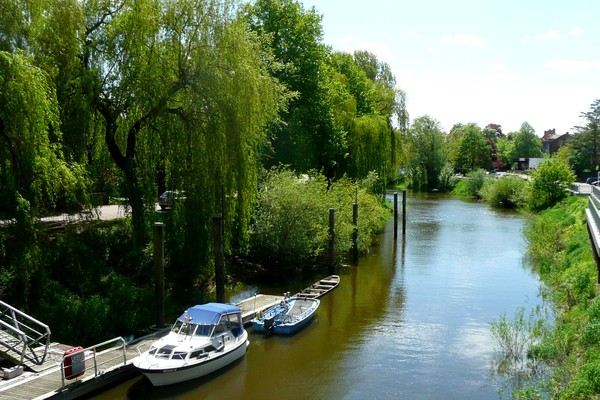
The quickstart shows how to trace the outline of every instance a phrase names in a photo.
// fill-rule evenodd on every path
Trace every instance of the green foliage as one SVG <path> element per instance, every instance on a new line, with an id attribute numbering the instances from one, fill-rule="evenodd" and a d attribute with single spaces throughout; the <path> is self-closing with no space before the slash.
<path id="1" fill-rule="evenodd" d="M 49 84 L 47 75 L 40 69 L 34 66 L 33 60 L 20 52 L 12 54 L 0 51 L 0 144 L 0 185 L 7 189 L 0 192 L 0 213 L 4 212 L 8 216 L 13 216 L 16 205 L 16 191 L 30 202 L 30 212 L 36 215 L 42 212 L 55 209 L 58 205 L 61 209 L 68 209 L 80 203 L 85 203 L 85 194 L 88 183 L 85 170 L 76 164 L 66 163 L 63 159 L 60 145 L 59 108 L 53 88 Z"/>
<path id="2" fill-rule="evenodd" d="M 463 180 L 462 178 L 463 186 L 463 193 L 468 196 L 473 197 L 480 197 L 480 191 L 484 185 L 486 181 L 491 179 L 485 170 L 481 169 L 478 169 L 468 172 Z"/>
<path id="3" fill-rule="evenodd" d="M 444 145 L 443 136 L 439 122 L 427 116 L 423 116 L 415 120 L 411 128 L 407 139 L 408 145 L 409 162 L 408 173 L 411 186 L 420 189 L 438 189 L 438 186 L 441 172 L 445 164 L 446 155 Z"/>
<path id="4" fill-rule="evenodd" d="M 90 224 L 69 227 L 63 230 L 52 231 L 38 230 L 28 212 L 28 202 L 19 197 L 17 223 L 1 229 L 0 236 L 0 292 L 3 300 L 51 326 L 53 340 L 68 343 L 87 345 L 98 343 L 112 337 L 143 332 L 153 321 L 154 294 L 153 287 L 152 258 L 149 253 L 142 256 L 132 247 L 131 226 L 129 220 L 120 220 Z M 189 299 L 183 305 L 188 305 Z"/>
<path id="5" fill-rule="evenodd" d="M 492 149 L 482 130 L 474 122 L 466 125 L 459 124 L 454 127 L 449 136 L 449 158 L 456 171 L 463 173 L 477 169 L 489 169 L 491 166 Z"/>
<path id="6" fill-rule="evenodd" d="M 589 110 L 580 114 L 584 121 L 584 125 L 575 128 L 575 133 L 567 144 L 569 164 L 580 174 L 586 171 L 593 171 L 594 173 L 598 171 L 598 157 L 600 150 L 600 99 L 596 99 L 590 106 Z"/>
<path id="7" fill-rule="evenodd" d="M 585 364 L 579 370 L 571 382 L 571 386 L 565 396 L 570 399 L 584 399 L 597 398 L 600 393 L 600 360 L 596 360 Z"/>
<path id="8" fill-rule="evenodd" d="M 513 138 L 514 144 L 512 155 L 512 160 L 523 158 L 542 157 L 542 143 L 540 138 L 535 134 L 535 130 L 527 122 L 523 122 L 519 131 L 515 133 Z"/>
<path id="9" fill-rule="evenodd" d="M 541 163 L 533 172 L 531 176 L 531 184 L 529 190 L 528 206 L 534 209 L 544 209 L 552 206 L 569 195 L 567 190 L 575 179 L 568 165 L 557 159 L 551 159 Z"/>
<path id="10" fill-rule="evenodd" d="M 524 232 L 529 244 L 529 251 L 536 265 L 540 266 L 540 277 L 547 287 L 546 294 L 556 305 L 556 317 L 553 329 L 533 350 L 536 356 L 552 367 L 552 376 L 545 381 L 547 393 L 552 393 L 553 398 L 578 399 L 596 398 L 600 392 L 599 376 L 600 348 L 600 302 L 596 292 L 597 273 L 587 230 L 585 212 L 588 199 L 569 197 L 566 201 L 533 217 Z"/>
<path id="11" fill-rule="evenodd" d="M 517 177 L 508 176 L 492 180 L 486 180 L 479 192 L 481 197 L 489 204 L 494 207 L 511 208 L 524 206 L 524 198 L 526 186 L 527 184 L 525 180 Z"/>
<path id="12" fill-rule="evenodd" d="M 335 208 L 336 251 L 343 258 L 352 247 L 351 236 L 354 228 L 352 224 L 352 204 L 357 196 L 359 202 L 358 247 L 361 252 L 367 252 L 373 235 L 381 228 L 387 214 L 382 204 L 364 188 L 345 179 L 334 182 L 329 190 L 325 176 L 315 173 L 309 177 L 300 177 L 288 170 L 269 170 L 261 184 L 258 204 L 251 237 L 251 255 L 266 268 L 270 274 L 281 275 L 291 271 L 310 268 L 324 262 L 329 238 L 329 208 Z M 370 187 L 375 180 L 372 176 L 366 181 Z"/>
<path id="13" fill-rule="evenodd" d="M 585 264 L 577 264 L 571 266 L 563 271 L 563 272 L 558 278 L 559 284 L 558 293 L 562 296 L 558 299 L 568 307 L 573 307 L 579 304 L 584 306 L 595 294 L 595 271 Z"/>
<path id="14" fill-rule="evenodd" d="M 507 318 L 506 314 L 501 315 L 498 321 L 492 322 L 490 331 L 493 338 L 499 346 L 504 368 L 511 368 L 523 371 L 532 368 L 530 364 L 532 361 L 530 351 L 535 344 L 538 343 L 545 330 L 545 317 L 541 312 L 540 308 L 533 309 L 528 317 L 525 316 L 525 311 L 522 306 L 516 309 L 513 319 Z"/>

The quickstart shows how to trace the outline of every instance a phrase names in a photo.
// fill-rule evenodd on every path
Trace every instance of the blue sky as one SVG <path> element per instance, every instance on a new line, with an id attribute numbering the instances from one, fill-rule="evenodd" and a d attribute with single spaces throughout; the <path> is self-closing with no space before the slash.
<path id="1" fill-rule="evenodd" d="M 449 131 L 454 124 L 474 122 L 483 127 L 490 123 L 500 124 L 504 133 L 518 130 L 526 120 L 540 137 L 547 129 L 556 129 L 556 133 L 574 132 L 572 127 L 583 124 L 579 114 L 588 110 L 591 103 L 600 97 L 600 0 L 580 0 L 450 0 L 300 0 L 305 9 L 315 8 L 323 17 L 324 43 L 339 51 L 367 50 L 377 55 L 378 59 L 389 64 L 397 80 L 398 86 L 407 92 L 410 120 L 426 114 L 438 120 L 445 131 Z"/>

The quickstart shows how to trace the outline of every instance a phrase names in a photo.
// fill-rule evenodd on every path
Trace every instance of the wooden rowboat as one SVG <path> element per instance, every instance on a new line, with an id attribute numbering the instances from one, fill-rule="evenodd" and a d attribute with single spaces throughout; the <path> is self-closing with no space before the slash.
<path id="1" fill-rule="evenodd" d="M 303 297 L 312 298 L 316 299 L 321 297 L 328 293 L 339 285 L 340 279 L 339 275 L 332 275 L 318 281 L 295 295 L 295 297 Z"/>

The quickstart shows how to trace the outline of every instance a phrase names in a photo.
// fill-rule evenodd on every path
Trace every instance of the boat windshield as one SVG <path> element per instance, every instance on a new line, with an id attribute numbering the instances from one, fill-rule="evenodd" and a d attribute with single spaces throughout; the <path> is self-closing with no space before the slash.
<path id="1" fill-rule="evenodd" d="M 213 330 L 214 325 L 210 324 L 197 324 L 188 322 L 184 322 L 177 320 L 173 325 L 171 331 L 178 334 L 182 335 L 199 336 L 210 336 Z"/>

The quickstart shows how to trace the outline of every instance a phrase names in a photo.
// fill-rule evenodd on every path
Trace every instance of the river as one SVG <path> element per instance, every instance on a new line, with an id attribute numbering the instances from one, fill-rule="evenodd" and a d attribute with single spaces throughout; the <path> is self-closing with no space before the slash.
<path id="1" fill-rule="evenodd" d="M 510 318 L 517 307 L 531 308 L 541 303 L 538 278 L 527 262 L 522 229 L 526 220 L 524 216 L 510 212 L 494 210 L 484 204 L 437 194 L 413 194 L 407 198 L 407 235 L 399 233 L 397 242 L 393 238 L 393 221 L 388 222 L 384 233 L 378 236 L 370 254 L 359 259 L 357 265 L 340 268 L 341 282 L 338 288 L 323 298 L 313 323 L 297 335 L 290 337 L 265 337 L 251 333 L 249 350 L 242 360 L 213 376 L 169 387 L 155 388 L 141 375 L 98 395 L 97 400 L 116 399 L 311 399 L 497 399 L 500 382 L 491 377 L 491 364 L 496 346 L 490 336 L 490 324 L 505 312 Z M 297 291 L 300 287 L 285 290 Z"/>

